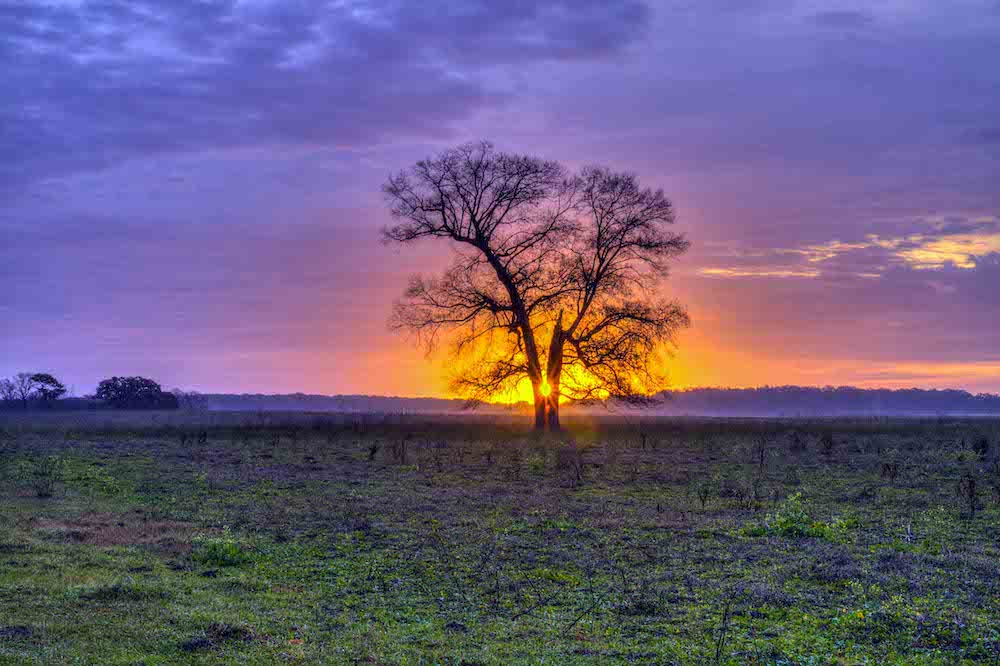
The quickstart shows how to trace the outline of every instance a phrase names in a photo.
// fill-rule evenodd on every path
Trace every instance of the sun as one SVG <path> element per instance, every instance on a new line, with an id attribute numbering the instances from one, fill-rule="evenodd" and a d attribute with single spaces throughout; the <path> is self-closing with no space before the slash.
<path id="1" fill-rule="evenodd" d="M 551 394 L 551 387 L 547 382 L 543 382 L 539 389 L 542 396 L 547 397 Z"/>

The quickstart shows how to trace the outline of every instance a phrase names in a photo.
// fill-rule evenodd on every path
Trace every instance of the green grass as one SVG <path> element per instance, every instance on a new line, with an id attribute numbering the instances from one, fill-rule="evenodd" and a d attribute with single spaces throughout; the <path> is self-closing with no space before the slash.
<path id="1" fill-rule="evenodd" d="M 986 421 L 692 421 L 627 423 L 608 420 L 573 425 L 564 437 L 535 438 L 506 421 L 291 415 L 62 415 L 0 420 L 0 663 L 21 664 L 635 664 L 1000 664 L 1000 442 L 997 423 Z M 968 444 L 984 437 L 993 443 L 985 453 Z M 974 504 L 960 479 L 975 478 Z"/>

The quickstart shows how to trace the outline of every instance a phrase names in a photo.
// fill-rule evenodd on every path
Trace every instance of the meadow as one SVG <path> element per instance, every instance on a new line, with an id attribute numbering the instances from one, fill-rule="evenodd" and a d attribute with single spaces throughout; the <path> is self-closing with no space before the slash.
<path id="1" fill-rule="evenodd" d="M 238 413 L 14 412 L 0 413 L 0 664 L 1000 664 L 1000 422 L 974 419 L 740 420 L 569 418 L 565 434 L 535 437 L 518 416 L 442 418 L 390 415 Z"/>

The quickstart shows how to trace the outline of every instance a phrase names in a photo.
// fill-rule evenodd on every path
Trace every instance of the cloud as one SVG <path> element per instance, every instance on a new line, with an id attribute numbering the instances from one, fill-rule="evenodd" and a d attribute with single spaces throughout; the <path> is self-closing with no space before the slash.
<path id="1" fill-rule="evenodd" d="M 812 278 L 819 277 L 820 273 L 818 270 L 806 269 L 799 270 L 765 269 L 743 269 L 721 268 L 702 268 L 698 270 L 698 274 L 709 277 L 732 278 Z"/>
<path id="2" fill-rule="evenodd" d="M 859 240 L 845 241 L 837 239 L 798 247 L 779 247 L 760 250 L 738 251 L 727 256 L 717 256 L 713 262 L 728 261 L 731 265 L 702 267 L 696 271 L 700 276 L 735 278 L 763 277 L 774 278 L 877 278 L 894 269 L 904 268 L 916 271 L 971 270 L 1000 253 L 1000 221 L 990 216 L 972 219 L 951 216 L 912 221 L 907 225 L 913 233 L 898 237 L 870 234 Z"/>
<path id="3" fill-rule="evenodd" d="M 898 237 L 887 237 L 871 234 L 867 236 L 867 247 L 877 247 L 890 251 L 893 258 L 916 270 L 937 270 L 949 267 L 961 269 L 973 269 L 985 258 L 1000 252 L 1000 220 L 993 217 L 984 217 L 971 220 L 951 217 L 932 220 L 928 229 Z"/>
<path id="4" fill-rule="evenodd" d="M 697 359 L 686 359 L 686 363 L 713 376 L 740 373 L 765 377 L 756 381 L 780 381 L 782 373 L 794 377 L 811 368 L 834 368 L 816 382 L 854 381 L 869 367 L 878 366 L 889 369 L 901 362 L 927 370 L 926 384 L 934 384 L 933 371 L 940 370 L 939 382 L 997 391 L 999 377 L 974 373 L 975 369 L 1000 364 L 1000 331 L 995 327 L 1000 306 L 1000 294 L 993 285 L 1000 284 L 1000 254 L 982 257 L 974 268 L 916 269 L 901 261 L 879 272 L 877 277 L 862 277 L 849 252 L 832 262 L 847 262 L 849 269 L 823 268 L 818 276 L 761 280 L 742 276 L 721 280 L 696 274 L 677 277 L 682 282 L 674 286 L 693 307 L 694 327 L 681 343 L 681 356 L 686 356 L 693 350 L 701 354 Z M 754 350 L 746 368 L 718 366 L 726 359 L 725 350 Z M 964 379 L 959 375 L 962 367 L 970 369 Z"/>
<path id="5" fill-rule="evenodd" d="M 848 243 L 837 240 L 835 240 L 820 244 L 807 246 L 801 249 L 788 250 L 802 255 L 811 263 L 817 263 L 829 260 L 848 252 L 865 249 L 871 246 L 869 243 L 863 242 Z"/>
<path id="6" fill-rule="evenodd" d="M 949 265 L 963 269 L 974 269 L 982 258 L 1000 252 L 1000 232 L 977 234 L 955 234 L 932 238 L 919 235 L 909 237 L 905 239 L 895 239 L 885 240 L 873 237 L 872 243 L 893 250 L 896 256 L 914 268 L 920 270 L 928 270 L 941 269 Z"/>
<path id="7" fill-rule="evenodd" d="M 268 143 L 358 145 L 397 136 L 443 137 L 453 130 L 454 124 L 484 107 L 501 103 L 509 92 L 490 78 L 490 68 L 532 62 L 589 60 L 614 55 L 641 35 L 649 14 L 646 6 L 635 0 L 618 3 L 558 0 L 500 6 L 489 2 L 445 3 L 260 1 L 234 2 L 191 0 L 84 0 L 70 4 L 37 1 L 0 7 L 0 83 L 6 94 L 0 110 L 0 146 L 6 157 L 0 168 L 0 187 L 67 172 L 104 167 L 135 156 L 170 151 L 198 151 Z"/>

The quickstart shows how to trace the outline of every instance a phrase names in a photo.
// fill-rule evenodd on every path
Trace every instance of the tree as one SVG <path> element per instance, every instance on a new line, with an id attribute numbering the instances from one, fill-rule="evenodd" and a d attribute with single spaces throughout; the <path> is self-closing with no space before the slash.
<path id="1" fill-rule="evenodd" d="M 50 374 L 46 373 L 36 373 L 30 377 L 35 385 L 35 391 L 44 403 L 49 406 L 67 392 L 66 388 L 63 384 Z"/>
<path id="2" fill-rule="evenodd" d="M 23 408 L 27 408 L 29 401 L 33 396 L 36 386 L 33 373 L 19 372 L 11 379 L 14 386 L 14 396 L 21 401 Z"/>
<path id="3" fill-rule="evenodd" d="M 96 398 L 105 402 L 112 407 L 122 409 L 178 409 L 178 399 L 172 394 L 163 392 L 161 386 L 153 380 L 137 376 L 135 377 L 114 377 L 100 381 L 95 394 Z"/>
<path id="4" fill-rule="evenodd" d="M 208 408 L 208 400 L 204 395 L 196 391 L 187 391 L 177 388 L 169 392 L 176 398 L 179 408 L 194 411 L 202 411 Z"/>
<path id="5" fill-rule="evenodd" d="M 0 381 L 0 401 L 7 403 L 13 402 L 18 398 L 17 393 L 16 386 L 13 380 L 8 378 L 2 378 Z"/>
<path id="6" fill-rule="evenodd" d="M 641 187 L 635 175 L 592 166 L 570 176 L 560 164 L 535 157 L 497 152 L 491 143 L 482 142 L 454 148 L 392 176 L 383 188 L 395 224 L 382 231 L 385 242 L 406 244 L 425 238 L 445 239 L 455 251 L 451 265 L 437 278 L 414 277 L 394 309 L 391 326 L 415 332 L 430 351 L 443 338 L 449 342 L 457 364 L 452 388 L 473 404 L 513 392 L 522 381 L 531 382 L 536 429 L 559 429 L 559 403 L 570 400 L 616 400 L 645 404 L 666 385 L 660 356 L 673 348 L 675 332 L 690 323 L 684 307 L 658 295 L 670 260 L 688 249 L 685 237 L 668 229 L 675 220 L 672 205 L 662 191 Z"/>

